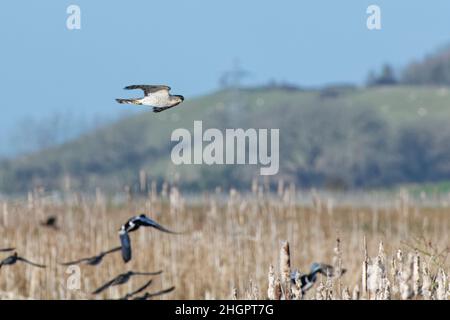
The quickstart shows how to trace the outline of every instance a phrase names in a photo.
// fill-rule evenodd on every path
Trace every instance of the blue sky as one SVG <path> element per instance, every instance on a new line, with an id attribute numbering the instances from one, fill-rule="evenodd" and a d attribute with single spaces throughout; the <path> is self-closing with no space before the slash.
<path id="1" fill-rule="evenodd" d="M 264 83 L 271 79 L 311 86 L 337 82 L 363 82 L 370 68 L 376 68 L 386 61 L 399 68 L 413 59 L 417 59 L 450 41 L 450 0 L 425 1 L 389 0 L 378 1 L 350 0 L 341 1 L 321 0 L 264 1 L 260 0 L 244 1 L 233 0 L 221 1 L 200 0 L 188 1 L 91 1 L 83 0 L 61 1 L 15 1 L 2 2 L 0 13 L 0 84 L 2 116 L 0 120 L 0 154 L 15 145 L 8 135 L 25 116 L 42 117 L 56 111 L 88 116 L 117 114 L 123 107 L 115 103 L 114 98 L 124 96 L 123 86 L 136 83 L 163 83 L 171 85 L 174 93 L 180 93 L 188 98 L 217 90 L 219 76 L 230 67 L 236 57 L 245 69 L 251 72 L 250 83 Z M 366 7 L 371 4 L 380 5 L 382 12 L 382 31 L 369 31 L 366 27 Z M 70 31 L 66 27 L 66 9 L 72 3 L 81 7 L 81 30 Z"/>

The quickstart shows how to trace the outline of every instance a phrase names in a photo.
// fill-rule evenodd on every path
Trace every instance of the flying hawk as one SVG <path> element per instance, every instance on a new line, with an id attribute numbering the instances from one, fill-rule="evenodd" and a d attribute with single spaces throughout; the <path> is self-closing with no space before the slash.
<path id="1" fill-rule="evenodd" d="M 153 107 L 153 112 L 160 112 L 173 107 L 179 104 L 184 101 L 184 97 L 181 95 L 170 95 L 169 92 L 172 89 L 168 86 L 164 85 L 132 85 L 124 88 L 126 90 L 131 90 L 140 89 L 144 91 L 144 97 L 135 99 L 116 99 L 117 102 L 123 104 L 128 104 L 143 105 Z"/>

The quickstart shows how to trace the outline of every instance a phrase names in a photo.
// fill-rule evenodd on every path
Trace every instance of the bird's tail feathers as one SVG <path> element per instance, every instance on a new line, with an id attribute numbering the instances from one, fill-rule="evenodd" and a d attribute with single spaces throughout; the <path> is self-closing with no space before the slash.
<path id="1" fill-rule="evenodd" d="M 135 99 L 116 99 L 117 102 L 121 104 L 138 104 L 137 100 Z"/>

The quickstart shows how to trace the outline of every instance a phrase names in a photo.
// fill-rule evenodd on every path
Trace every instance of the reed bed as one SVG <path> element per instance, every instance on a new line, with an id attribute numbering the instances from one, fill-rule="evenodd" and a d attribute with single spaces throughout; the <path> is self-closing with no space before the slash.
<path id="1" fill-rule="evenodd" d="M 262 186 L 254 184 L 250 193 L 240 193 L 232 189 L 224 195 L 219 191 L 197 196 L 195 201 L 188 200 L 176 187 L 166 184 L 158 190 L 153 183 L 148 194 L 138 196 L 132 194 L 129 187 L 119 201 L 105 195 L 99 190 L 93 195 L 81 195 L 66 190 L 60 197 L 54 197 L 40 190 L 33 191 L 24 199 L 4 200 L 0 207 L 0 247 L 16 247 L 19 254 L 33 261 L 46 264 L 47 269 L 38 269 L 22 264 L 0 268 L 0 299 L 116 299 L 142 285 L 148 278 L 134 277 L 125 285 L 111 288 L 96 297 L 90 293 L 109 279 L 128 270 L 141 271 L 164 271 L 161 275 L 153 277 L 154 281 L 148 291 L 157 291 L 174 285 L 176 290 L 160 299 L 442 299 L 449 298 L 448 264 L 450 219 L 450 209 L 442 206 L 426 207 L 414 204 L 404 192 L 396 197 L 395 205 L 381 205 L 376 198 L 372 205 L 357 206 L 337 204 L 332 197 L 325 198 L 314 191 L 296 191 L 294 186 L 280 187 L 278 192 L 270 193 Z M 164 234 L 154 229 L 140 230 L 132 234 L 133 258 L 127 265 L 123 263 L 119 253 L 107 256 L 99 266 L 64 267 L 57 263 L 94 255 L 119 245 L 118 229 L 129 217 L 143 212 L 169 229 L 184 232 L 179 235 Z M 338 270 L 347 269 L 346 273 L 338 277 L 320 277 L 314 287 L 304 295 L 289 280 L 289 273 L 294 267 L 306 273 L 312 261 L 331 264 Z M 60 230 L 51 230 L 40 225 L 50 214 L 57 217 Z M 309 198 L 311 205 L 299 204 L 299 198 Z M 79 272 L 79 283 L 70 283 Z"/>

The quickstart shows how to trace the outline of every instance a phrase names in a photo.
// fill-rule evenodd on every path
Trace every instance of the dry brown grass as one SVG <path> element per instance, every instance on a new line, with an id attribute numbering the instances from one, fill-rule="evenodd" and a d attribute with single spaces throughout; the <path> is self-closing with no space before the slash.
<path id="1" fill-rule="evenodd" d="M 386 208 L 330 205 L 331 201 L 313 193 L 313 206 L 298 205 L 294 201 L 293 188 L 271 195 L 264 194 L 257 188 L 253 188 L 253 194 L 244 195 L 232 190 L 225 200 L 217 195 L 204 195 L 200 201 L 188 204 L 177 190 L 173 189 L 166 195 L 152 193 L 146 198 L 130 198 L 122 204 L 114 204 L 99 192 L 92 199 L 69 193 L 64 201 L 54 201 L 38 192 L 29 195 L 28 199 L 5 201 L 0 208 L 0 247 L 15 246 L 19 254 L 39 263 L 47 264 L 48 268 L 43 270 L 19 264 L 0 269 L 0 298 L 65 299 L 117 298 L 145 283 L 146 277 L 135 277 L 126 285 L 106 290 L 102 295 L 93 296 L 88 293 L 116 275 L 129 270 L 150 271 L 165 270 L 161 276 L 155 276 L 149 291 L 157 291 L 174 285 L 177 289 L 163 299 L 192 299 L 267 298 L 269 265 L 275 266 L 273 273 L 279 276 L 279 258 L 281 241 L 288 241 L 290 245 L 290 266 L 306 272 L 313 261 L 336 264 L 348 270 L 343 277 L 331 284 L 322 278 L 305 298 L 314 298 L 324 290 L 330 285 L 334 288 L 333 298 L 348 298 L 359 295 L 359 287 L 363 291 L 361 280 L 364 251 L 363 240 L 366 236 L 368 256 L 373 264 L 377 255 L 390 270 L 386 270 L 391 280 L 395 269 L 389 265 L 400 248 L 405 256 L 416 251 L 429 270 L 434 291 L 437 285 L 434 276 L 448 274 L 447 252 L 449 244 L 450 210 L 446 208 L 421 208 L 400 197 L 399 205 Z M 118 253 L 105 257 L 103 263 L 97 267 L 81 265 L 81 289 L 74 291 L 66 289 L 67 268 L 56 263 L 93 255 L 119 245 L 118 229 L 128 218 L 142 212 L 171 229 L 186 232 L 181 235 L 167 235 L 152 229 L 139 230 L 131 235 L 134 255 L 132 261 L 125 265 Z M 57 215 L 61 230 L 55 231 L 43 228 L 38 223 L 50 215 Z M 276 279 L 272 279 L 274 296 L 280 295 Z M 311 197 L 310 193 L 303 192 L 294 197 Z M 383 242 L 383 253 L 379 253 L 379 243 Z M 417 275 L 417 266 L 411 270 Z M 335 289 L 338 284 L 342 291 Z M 340 240 L 337 248 L 336 238 Z"/>

